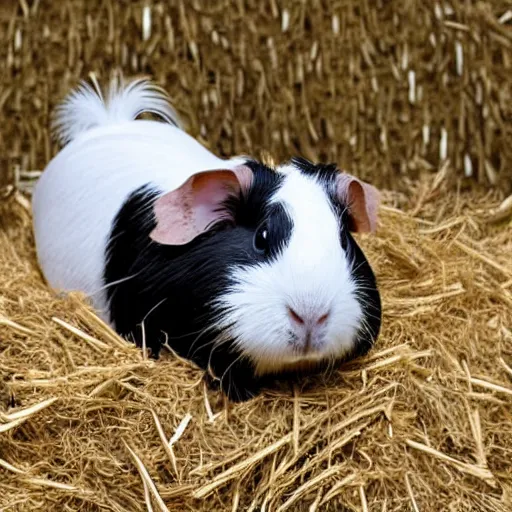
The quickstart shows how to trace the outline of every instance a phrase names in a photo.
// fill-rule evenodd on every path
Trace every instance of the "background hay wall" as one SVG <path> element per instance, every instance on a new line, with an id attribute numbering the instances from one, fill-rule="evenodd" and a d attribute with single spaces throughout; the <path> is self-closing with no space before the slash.
<path id="1" fill-rule="evenodd" d="M 153 76 L 171 93 L 193 136 L 201 134 L 210 147 L 223 154 L 269 152 L 279 160 L 298 153 L 315 160 L 333 160 L 380 185 L 397 186 L 400 175 L 416 176 L 419 171 L 436 167 L 448 157 L 455 177 L 470 171 L 481 183 L 495 183 L 510 191 L 512 184 L 512 54 L 511 3 L 507 0 L 480 1 L 366 0 L 313 0 L 308 2 L 267 0 L 220 0 L 212 3 L 195 0 L 150 1 L 146 0 L 2 0 L 0 7 L 0 58 L 2 74 L 0 89 L 0 180 L 12 181 L 14 173 L 42 169 L 55 150 L 48 137 L 49 112 L 77 81 L 93 71 L 103 77 L 116 66 L 128 74 L 144 73 Z M 145 6 L 148 23 L 143 24 Z"/>

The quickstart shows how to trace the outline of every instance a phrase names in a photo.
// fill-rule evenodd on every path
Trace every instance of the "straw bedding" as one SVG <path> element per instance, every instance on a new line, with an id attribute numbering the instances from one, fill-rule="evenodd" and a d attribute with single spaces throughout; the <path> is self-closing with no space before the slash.
<path id="1" fill-rule="evenodd" d="M 508 225 L 490 223 L 500 202 L 495 194 L 446 192 L 443 169 L 435 178 L 419 181 L 408 200 L 396 193 L 387 193 L 377 237 L 360 239 L 379 278 L 385 311 L 382 335 L 371 354 L 327 375 L 306 381 L 301 388 L 273 390 L 248 403 L 228 406 L 216 392 L 206 390 L 199 370 L 167 353 L 161 361 L 153 362 L 100 324 L 81 297 L 54 297 L 43 284 L 36 267 L 26 198 L 14 193 L 4 204 L 1 217 L 0 298 L 0 510 L 397 510 L 504 511 L 512 509 L 512 262 L 512 230 Z"/>

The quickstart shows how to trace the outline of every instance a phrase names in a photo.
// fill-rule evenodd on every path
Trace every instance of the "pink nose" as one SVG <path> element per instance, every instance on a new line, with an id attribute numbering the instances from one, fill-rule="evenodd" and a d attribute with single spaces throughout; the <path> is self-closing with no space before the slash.
<path id="1" fill-rule="evenodd" d="M 328 312 L 320 316 L 319 316 L 314 313 L 307 315 L 300 315 L 292 308 L 288 306 L 288 313 L 291 319 L 295 324 L 300 325 L 304 325 L 311 328 L 317 326 L 324 324 L 328 320 L 329 314 Z"/>

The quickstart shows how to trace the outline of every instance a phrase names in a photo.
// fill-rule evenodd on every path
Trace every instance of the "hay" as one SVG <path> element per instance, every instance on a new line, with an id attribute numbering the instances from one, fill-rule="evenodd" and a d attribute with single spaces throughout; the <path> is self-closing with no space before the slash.
<path id="1" fill-rule="evenodd" d="M 0 184 L 33 180 L 34 172 L 42 169 L 56 149 L 48 137 L 49 113 L 76 82 L 94 71 L 102 81 L 117 67 L 129 76 L 142 73 L 155 77 L 171 94 L 191 133 L 225 156 L 240 153 L 258 155 L 263 148 L 279 160 L 298 154 L 316 160 L 333 161 L 380 186 L 397 188 L 403 176 L 416 177 L 420 172 L 435 170 L 449 158 L 452 179 L 471 175 L 474 179 L 512 191 L 512 9 L 509 0 L 478 1 L 366 0 L 309 1 L 236 0 L 208 3 L 192 0 L 167 1 L 63 0 L 56 2 L 2 0 L 0 7 L 0 60 L 2 67 L 0 95 Z"/>
<path id="2" fill-rule="evenodd" d="M 200 371 L 169 354 L 156 363 L 109 331 L 91 312 L 80 297 L 54 297 L 43 284 L 35 264 L 27 201 L 15 192 L 1 208 L 0 271 L 0 510 L 109 510 L 113 511 L 172 510 L 390 510 L 506 511 L 512 508 L 512 262 L 512 228 L 487 222 L 501 203 L 497 194 L 448 192 L 443 169 L 434 179 L 418 182 L 408 201 L 397 193 L 387 193 L 378 236 L 361 240 L 379 277 L 384 303 L 383 333 L 370 355 L 326 376 L 307 380 L 301 389 L 273 390 L 246 404 L 227 405 L 216 392 L 205 390 Z"/>

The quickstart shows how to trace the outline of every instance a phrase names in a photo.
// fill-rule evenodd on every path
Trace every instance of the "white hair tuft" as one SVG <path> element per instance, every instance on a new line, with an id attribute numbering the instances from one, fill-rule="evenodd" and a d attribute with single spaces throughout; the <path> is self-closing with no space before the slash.
<path id="1" fill-rule="evenodd" d="M 142 113 L 152 113 L 160 117 L 167 122 L 181 128 L 183 128 L 176 112 L 172 106 L 169 98 L 165 91 L 148 79 L 137 79 L 126 84 L 120 79 L 112 79 L 105 99 L 97 82 L 93 77 L 92 85 L 84 81 L 59 105 L 55 111 L 52 127 L 54 137 L 61 145 L 65 145 L 73 140 L 82 133 L 99 126 L 119 123 L 134 120 Z"/>

